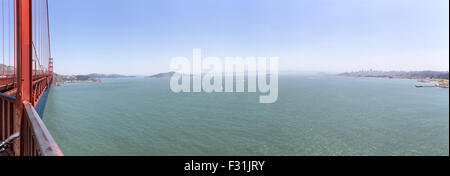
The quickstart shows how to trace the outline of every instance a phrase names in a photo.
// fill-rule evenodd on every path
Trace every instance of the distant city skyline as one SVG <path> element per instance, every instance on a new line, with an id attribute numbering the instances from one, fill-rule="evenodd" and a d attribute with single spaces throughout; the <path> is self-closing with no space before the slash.
<path id="1" fill-rule="evenodd" d="M 449 71 L 449 0 L 401 0 L 397 1 L 385 0 L 374 1 L 370 0 L 314 0 L 305 1 L 291 0 L 207 1 L 197 0 L 193 1 L 171 0 L 154 2 L 146 0 L 63 0 L 49 0 L 50 26 L 53 56 L 55 60 L 55 72 L 62 74 L 84 74 L 93 73 L 139 75 L 149 75 L 162 72 L 168 72 L 171 59 L 177 56 L 192 58 L 192 49 L 200 47 L 205 55 L 222 57 L 229 56 L 252 56 L 279 57 L 280 65 L 280 72 L 323 72 L 334 73 L 364 70 L 394 70 L 405 71 L 426 70 Z"/>

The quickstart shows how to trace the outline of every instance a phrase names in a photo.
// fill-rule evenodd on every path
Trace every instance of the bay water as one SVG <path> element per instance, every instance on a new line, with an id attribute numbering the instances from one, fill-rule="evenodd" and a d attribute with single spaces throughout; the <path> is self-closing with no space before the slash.
<path id="1" fill-rule="evenodd" d="M 437 88 L 416 88 L 417 81 L 411 80 L 343 77 L 320 75 L 287 75 L 279 77 L 279 100 L 273 104 L 259 104 L 259 93 L 173 93 L 169 86 L 169 78 L 152 79 L 134 78 L 102 79 L 102 83 L 73 83 L 52 87 L 43 119 L 55 140 L 65 155 L 143 155 L 147 156 L 200 155 L 212 156 L 221 155 L 285 155 L 308 156 L 335 155 L 449 155 L 449 89 Z"/>

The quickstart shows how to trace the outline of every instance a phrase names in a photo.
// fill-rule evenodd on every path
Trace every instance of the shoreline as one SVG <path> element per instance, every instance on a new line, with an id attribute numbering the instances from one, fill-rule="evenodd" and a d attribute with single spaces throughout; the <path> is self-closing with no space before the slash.
<path id="1" fill-rule="evenodd" d="M 445 88 L 449 88 L 449 80 L 445 79 L 441 79 L 425 78 L 414 78 L 396 77 L 392 77 L 374 76 L 349 76 L 352 77 L 361 77 L 372 78 L 389 79 L 407 80 L 414 80 L 418 82 L 425 83 L 431 83 L 435 86 L 432 87 Z M 419 85 L 415 85 L 416 87 Z"/>
<path id="2" fill-rule="evenodd" d="M 53 86 L 60 86 L 65 84 L 76 83 L 98 83 L 102 82 L 98 79 L 94 80 L 72 80 L 57 82 L 54 83 Z"/>

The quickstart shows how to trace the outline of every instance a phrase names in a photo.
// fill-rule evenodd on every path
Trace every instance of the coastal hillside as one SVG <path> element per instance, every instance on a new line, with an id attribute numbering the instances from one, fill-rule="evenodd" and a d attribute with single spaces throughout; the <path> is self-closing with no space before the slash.
<path id="1" fill-rule="evenodd" d="M 101 82 L 100 79 L 96 78 L 93 78 L 87 75 L 62 75 L 54 73 L 53 81 L 53 85 L 56 86 L 66 83 L 83 82 Z"/>
<path id="2" fill-rule="evenodd" d="M 136 76 L 131 76 L 116 74 L 102 74 L 97 73 L 93 73 L 86 75 L 92 78 L 121 78 L 134 77 Z"/>
<path id="3" fill-rule="evenodd" d="M 447 88 L 449 88 L 449 72 L 447 71 L 408 71 L 410 72 L 402 71 L 376 71 L 368 70 L 370 71 L 366 71 L 348 72 L 339 74 L 340 76 L 363 77 L 387 78 L 394 79 L 412 79 L 417 80 L 421 82 L 429 82 L 435 84 L 436 87 Z"/>
<path id="4" fill-rule="evenodd" d="M 369 70 L 371 71 L 365 71 L 349 72 L 338 74 L 342 76 L 364 77 L 382 77 L 393 78 L 414 79 L 449 79 L 449 72 L 447 71 L 412 71 L 408 72 L 404 71 L 375 71 Z"/>
<path id="5" fill-rule="evenodd" d="M 4 64 L 0 64 L 0 71 L 1 73 L 10 74 L 14 74 L 14 67 L 12 66 L 8 66 Z"/>
<path id="6" fill-rule="evenodd" d="M 161 73 L 145 77 L 148 78 L 167 78 L 171 77 L 176 73 L 174 72 L 168 72 L 164 73 Z"/>

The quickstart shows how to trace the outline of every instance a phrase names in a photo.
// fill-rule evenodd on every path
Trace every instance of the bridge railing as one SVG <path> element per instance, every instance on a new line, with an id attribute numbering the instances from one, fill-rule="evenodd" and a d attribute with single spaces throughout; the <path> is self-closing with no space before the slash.
<path id="1" fill-rule="evenodd" d="M 62 156 L 62 153 L 51 135 L 32 105 L 30 104 L 24 104 L 24 113 L 21 130 L 21 141 L 24 141 L 21 145 L 21 156 Z"/>
<path id="2" fill-rule="evenodd" d="M 16 98 L 15 97 L 3 94 L 0 94 L 0 141 L 4 141 L 5 140 L 15 132 L 14 127 L 15 122 L 14 119 L 14 108 L 16 100 Z M 10 150 L 6 150 L 6 153 L 10 155 L 13 153 L 12 149 L 8 149 Z"/>
<path id="3" fill-rule="evenodd" d="M 18 139 L 15 140 L 16 144 L 20 146 L 20 156 L 62 156 L 62 153 L 48 130 L 38 114 L 32 105 L 28 103 L 25 103 L 24 106 L 20 130 L 20 140 Z M 0 122 L 0 130 L 2 142 L 4 140 L 14 133 L 14 125 L 16 120 L 13 115 L 16 98 L 5 94 L 0 94 L 0 111 L 1 115 Z M 5 152 L 9 155 L 16 155 L 11 148 Z M 20 141 L 20 145 L 16 143 Z"/>
<path id="4" fill-rule="evenodd" d="M 43 94 L 50 86 L 51 80 L 52 80 L 52 76 L 46 76 L 48 77 L 43 77 L 34 81 L 33 82 L 33 94 L 32 94 L 35 101 L 34 102 L 33 106 L 36 106 L 38 102 Z"/>

